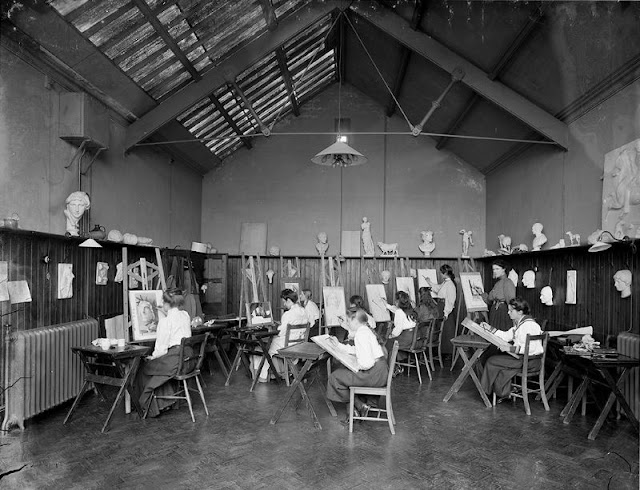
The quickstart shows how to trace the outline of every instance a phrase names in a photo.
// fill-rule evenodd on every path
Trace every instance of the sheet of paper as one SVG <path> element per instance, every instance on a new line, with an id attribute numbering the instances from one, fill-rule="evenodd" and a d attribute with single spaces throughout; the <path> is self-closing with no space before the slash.
<path id="1" fill-rule="evenodd" d="M 58 278 L 57 299 L 67 299 L 73 297 L 73 281 L 74 277 L 73 270 L 73 264 L 65 263 L 58 263 Z"/>
<path id="2" fill-rule="evenodd" d="M 577 290 L 576 286 L 577 282 L 577 270 L 568 270 L 567 273 L 566 298 L 565 303 L 575 305 L 577 301 Z"/>
<path id="3" fill-rule="evenodd" d="M 390 321 L 391 318 L 389 310 L 385 306 L 387 302 L 384 285 L 380 284 L 366 284 L 366 291 L 370 312 L 376 322 Z"/>
<path id="4" fill-rule="evenodd" d="M 336 337 L 324 334 L 324 335 L 315 336 L 310 339 L 339 361 L 350 370 L 355 373 L 359 371 L 357 360 L 354 354 L 346 353 Z"/>
<path id="5" fill-rule="evenodd" d="M 11 281 L 7 282 L 7 285 L 10 298 L 12 304 L 31 302 L 32 300 L 28 284 L 26 280 L 19 281 Z"/>
<path id="6" fill-rule="evenodd" d="M 0 261 L 0 301 L 9 301 L 10 298 L 7 284 L 8 282 L 8 262 L 4 261 Z"/>

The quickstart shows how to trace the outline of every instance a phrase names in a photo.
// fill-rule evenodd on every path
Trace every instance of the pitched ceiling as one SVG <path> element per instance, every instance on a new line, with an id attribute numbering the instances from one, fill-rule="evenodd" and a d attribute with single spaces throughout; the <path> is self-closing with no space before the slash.
<path id="1" fill-rule="evenodd" d="M 631 2 L 478 2 L 447 0 L 368 1 L 270 0 L 203 1 L 191 0 L 49 0 L 46 5 L 33 0 L 5 15 L 12 29 L 19 29 L 102 92 L 103 98 L 132 122 L 127 134 L 128 148 L 145 141 L 166 139 L 170 128 L 200 140 L 216 163 L 243 147 L 252 150 L 251 138 L 268 132 L 276 120 L 289 113 L 304 111 L 304 103 L 339 79 L 352 85 L 382 105 L 389 116 L 395 113 L 408 119 L 407 131 L 418 124 L 452 80 L 452 71 L 461 67 L 465 78 L 452 86 L 423 128 L 423 132 L 451 134 L 458 137 L 436 136 L 438 148 L 446 147 L 485 173 L 493 170 L 530 145 L 519 142 L 472 139 L 468 136 L 544 141 L 564 150 L 567 146 L 567 123 L 640 77 L 640 4 Z M 64 35 L 52 25 L 62 21 L 68 28 Z M 110 61 L 96 70 L 96 55 Z M 91 47 L 79 48 L 74 35 Z"/>

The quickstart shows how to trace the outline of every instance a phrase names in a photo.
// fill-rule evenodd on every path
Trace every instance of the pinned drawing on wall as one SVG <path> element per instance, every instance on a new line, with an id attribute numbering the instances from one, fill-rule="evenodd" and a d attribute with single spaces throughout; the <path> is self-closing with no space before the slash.
<path id="1" fill-rule="evenodd" d="M 511 280 L 515 287 L 516 286 L 517 287 L 519 281 L 519 277 L 517 272 L 513 269 L 511 269 L 508 275 L 508 279 Z"/>
<path id="2" fill-rule="evenodd" d="M 109 269 L 109 264 L 105 262 L 97 262 L 96 267 L 96 285 L 107 285 L 108 280 L 107 273 Z"/>
<path id="3" fill-rule="evenodd" d="M 478 272 L 464 272 L 459 274 L 467 311 L 469 312 L 482 311 L 488 311 L 487 305 L 479 292 L 484 292 L 484 289 L 481 274 Z"/>
<path id="4" fill-rule="evenodd" d="M 133 340 L 139 340 L 156 339 L 158 322 L 166 317 L 162 309 L 163 301 L 162 296 L 164 291 L 160 290 L 141 290 L 139 291 L 129 291 L 129 301 L 132 325 Z"/>
<path id="5" fill-rule="evenodd" d="M 381 284 L 366 284 L 366 291 L 369 308 L 373 317 L 376 322 L 391 321 L 390 312 L 386 307 L 387 301 L 385 287 Z"/>
<path id="6" fill-rule="evenodd" d="M 577 270 L 568 270 L 567 275 L 566 296 L 565 303 L 575 305 L 577 301 L 576 297 L 577 297 Z"/>
<path id="7" fill-rule="evenodd" d="M 0 301 L 9 301 L 10 298 L 7 284 L 8 282 L 8 261 L 0 261 Z"/>
<path id="8" fill-rule="evenodd" d="M 284 289 L 289 289 L 293 291 L 299 296 L 300 296 L 300 287 L 299 283 L 295 282 L 285 282 L 284 285 Z"/>
<path id="9" fill-rule="evenodd" d="M 73 270 L 73 264 L 65 263 L 58 263 L 58 276 L 57 299 L 67 299 L 73 297 L 73 281 L 74 277 Z"/>
<path id="10" fill-rule="evenodd" d="M 32 300 L 28 284 L 26 280 L 22 280 L 18 281 L 11 281 L 7 282 L 7 287 L 10 299 L 12 304 L 16 304 L 20 303 L 31 302 Z"/>
<path id="11" fill-rule="evenodd" d="M 323 286 L 323 296 L 325 308 L 325 326 L 338 326 L 342 324 L 339 317 L 346 318 L 346 305 L 343 286 Z"/>
<path id="12" fill-rule="evenodd" d="M 415 289 L 414 281 L 412 277 L 396 277 L 396 286 L 398 291 L 402 291 L 406 292 L 409 296 L 413 306 L 415 307 L 416 304 Z"/>

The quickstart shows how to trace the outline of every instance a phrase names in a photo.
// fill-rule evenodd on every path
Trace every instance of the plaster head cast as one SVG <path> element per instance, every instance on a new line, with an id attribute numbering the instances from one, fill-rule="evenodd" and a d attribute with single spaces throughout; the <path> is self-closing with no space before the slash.
<path id="1" fill-rule="evenodd" d="M 546 286 L 542 288 L 540 295 L 540 299 L 543 304 L 547 306 L 553 306 L 553 292 L 550 286 Z"/>
<path id="2" fill-rule="evenodd" d="M 316 245 L 316 248 L 320 256 L 324 256 L 326 252 L 329 247 L 327 234 L 324 232 L 319 232 L 317 235 L 317 239 L 318 241 Z"/>
<path id="3" fill-rule="evenodd" d="M 519 281 L 519 277 L 517 272 L 513 269 L 512 268 L 508 274 L 508 279 L 511 280 L 515 287 L 516 286 L 517 287 Z"/>
<path id="4" fill-rule="evenodd" d="M 270 269 L 266 271 L 266 274 L 269 284 L 272 284 L 273 279 L 275 272 L 271 269 Z"/>
<path id="5" fill-rule="evenodd" d="M 413 278 L 417 278 L 417 272 L 415 268 L 410 268 L 410 276 Z"/>
<path id="6" fill-rule="evenodd" d="M 527 288 L 530 289 L 535 288 L 535 272 L 532 270 L 528 270 L 523 274 L 522 281 L 523 285 Z"/>
<path id="7" fill-rule="evenodd" d="M 534 234 L 534 238 L 533 242 L 532 251 L 539 251 L 543 245 L 547 242 L 547 237 L 542 233 L 543 229 L 543 224 L 537 222 L 532 225 L 532 233 Z"/>
<path id="8" fill-rule="evenodd" d="M 422 242 L 419 246 L 419 251 L 423 252 L 424 256 L 430 256 L 432 252 L 433 252 L 435 248 L 433 232 L 432 230 L 421 231 L 421 236 Z"/>
<path id="9" fill-rule="evenodd" d="M 386 285 L 388 284 L 390 280 L 391 274 L 388 270 L 383 270 L 380 275 L 382 283 Z"/>
<path id="10" fill-rule="evenodd" d="M 613 276 L 615 288 L 621 293 L 621 297 L 624 298 L 630 297 L 631 293 L 632 275 L 631 270 L 619 270 Z"/>
<path id="11" fill-rule="evenodd" d="M 66 218 L 66 232 L 71 236 L 79 236 L 79 230 L 78 223 L 84 212 L 90 208 L 90 200 L 88 194 L 82 191 L 76 191 L 69 195 L 66 200 L 66 208 L 64 211 Z"/>

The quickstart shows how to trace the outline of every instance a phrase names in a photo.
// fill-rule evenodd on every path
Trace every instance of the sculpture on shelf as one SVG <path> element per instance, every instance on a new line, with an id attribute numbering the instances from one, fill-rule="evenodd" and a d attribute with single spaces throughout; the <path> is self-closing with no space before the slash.
<path id="1" fill-rule="evenodd" d="M 123 241 L 123 234 L 118 230 L 113 229 L 115 230 L 110 230 L 107 236 L 107 240 L 119 243 Z"/>
<path id="2" fill-rule="evenodd" d="M 632 275 L 631 270 L 620 270 L 615 273 L 613 277 L 614 281 L 614 285 L 616 289 L 621 293 L 621 297 L 624 298 L 630 297 L 631 293 Z"/>
<path id="3" fill-rule="evenodd" d="M 559 242 L 551 247 L 550 248 L 552 249 L 565 248 L 566 244 L 564 239 L 560 239 Z"/>
<path id="4" fill-rule="evenodd" d="M 553 306 L 553 292 L 551 287 L 550 286 L 546 286 L 542 288 L 540 295 L 540 299 L 543 304 L 547 306 Z"/>
<path id="5" fill-rule="evenodd" d="M 462 229 L 459 233 L 462 237 L 462 258 L 469 258 L 468 252 L 469 246 L 474 246 L 472 239 L 473 232 L 470 229 L 469 231 Z"/>
<path id="6" fill-rule="evenodd" d="M 526 244 L 522 243 L 517 247 L 520 252 L 528 252 L 529 250 L 528 246 Z"/>
<path id="7" fill-rule="evenodd" d="M 125 244 L 130 245 L 136 245 L 138 242 L 138 238 L 135 234 L 129 233 L 125 233 L 123 236 L 123 240 Z"/>
<path id="8" fill-rule="evenodd" d="M 513 269 L 511 269 L 508 275 L 508 279 L 517 287 L 519 279 L 518 273 Z"/>
<path id="9" fill-rule="evenodd" d="M 383 256 L 398 256 L 399 254 L 397 249 L 398 245 L 397 243 L 393 243 L 389 244 L 388 243 L 378 242 L 378 247 L 380 248 L 382 257 Z"/>
<path id="10" fill-rule="evenodd" d="M 415 278 L 417 278 L 417 272 L 415 268 L 410 268 L 410 277 Z"/>
<path id="11" fill-rule="evenodd" d="M 319 232 L 317 235 L 317 239 L 318 241 L 316 245 L 316 249 L 318 252 L 320 256 L 324 256 L 326 252 L 329 247 L 327 234 L 324 232 Z"/>
<path id="12" fill-rule="evenodd" d="M 279 256 L 280 254 L 280 248 L 277 246 L 271 246 L 269 249 L 269 255 L 272 256 Z"/>
<path id="13" fill-rule="evenodd" d="M 483 253 L 484 258 L 485 257 L 489 257 L 496 256 L 497 254 L 491 250 L 485 249 Z"/>
<path id="14" fill-rule="evenodd" d="M 565 233 L 569 238 L 569 246 L 579 246 L 581 238 L 579 234 L 575 234 L 570 231 L 569 231 Z"/>
<path id="15" fill-rule="evenodd" d="M 275 272 L 271 269 L 270 269 L 266 271 L 266 274 L 269 284 L 272 284 L 273 279 Z"/>
<path id="16" fill-rule="evenodd" d="M 500 248 L 499 249 L 500 254 L 506 255 L 507 254 L 511 254 L 512 250 L 511 248 L 511 244 L 512 242 L 511 237 L 500 234 L 499 236 L 498 234 L 499 244 Z"/>
<path id="17" fill-rule="evenodd" d="M 82 191 L 76 191 L 69 195 L 66 200 L 66 207 L 64 211 L 66 218 L 66 233 L 70 236 L 79 236 L 79 227 L 78 223 L 84 212 L 90 208 L 90 200 L 88 194 Z"/>
<path id="18" fill-rule="evenodd" d="M 361 227 L 362 231 L 361 238 L 363 246 L 363 253 L 364 257 L 371 257 L 375 256 L 375 248 L 370 229 L 371 225 L 367 217 L 363 217 Z"/>
<path id="19" fill-rule="evenodd" d="M 522 281 L 522 282 L 525 288 L 531 289 L 535 288 L 535 272 L 532 270 L 528 270 L 523 274 Z"/>
<path id="20" fill-rule="evenodd" d="M 432 230 L 427 230 L 425 231 L 421 231 L 421 236 L 422 242 L 418 247 L 420 251 L 425 255 L 423 256 L 429 257 L 435 248 L 434 239 L 434 235 Z"/>
<path id="21" fill-rule="evenodd" d="M 539 251 L 543 245 L 547 242 L 547 237 L 542 233 L 543 227 L 542 223 L 537 222 L 532 225 L 532 233 L 534 234 L 534 238 L 532 247 L 532 251 Z"/>
<path id="22" fill-rule="evenodd" d="M 388 284 L 390 280 L 391 274 L 388 270 L 383 270 L 380 275 L 382 284 L 386 285 Z"/>
<path id="23" fill-rule="evenodd" d="M 152 245 L 153 241 L 151 238 L 147 237 L 138 237 L 137 240 L 137 244 L 140 245 Z"/>

